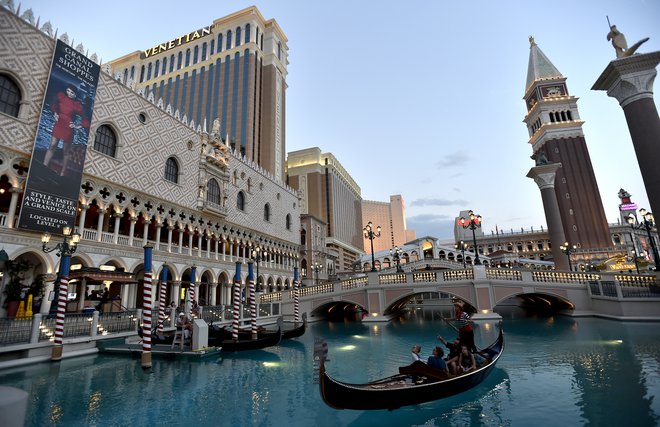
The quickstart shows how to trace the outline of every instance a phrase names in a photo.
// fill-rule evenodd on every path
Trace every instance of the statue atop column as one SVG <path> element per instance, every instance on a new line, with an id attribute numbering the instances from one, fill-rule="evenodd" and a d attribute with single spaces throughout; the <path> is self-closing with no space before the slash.
<path id="1" fill-rule="evenodd" d="M 622 33 L 617 29 L 616 25 L 610 25 L 610 31 L 607 35 L 607 40 L 611 40 L 613 46 L 615 50 L 617 58 L 621 58 L 630 56 L 644 43 L 650 39 L 647 37 L 637 42 L 630 47 L 628 47 L 626 39 L 623 33 Z"/>

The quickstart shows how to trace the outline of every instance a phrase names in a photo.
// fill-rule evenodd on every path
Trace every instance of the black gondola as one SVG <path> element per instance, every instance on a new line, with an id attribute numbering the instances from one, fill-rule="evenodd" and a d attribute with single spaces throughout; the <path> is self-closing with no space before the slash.
<path id="1" fill-rule="evenodd" d="M 337 409 L 352 409 L 359 410 L 382 409 L 392 410 L 403 406 L 412 405 L 433 401 L 455 395 L 472 388 L 481 383 L 492 371 L 504 348 L 503 330 L 501 329 L 497 340 L 487 348 L 481 351 L 484 355 L 488 355 L 488 362 L 473 372 L 468 373 L 458 376 L 448 376 L 442 372 L 430 367 L 422 362 L 415 362 L 408 366 L 399 368 L 400 374 L 363 384 L 353 384 L 341 382 L 330 377 L 325 370 L 325 360 L 322 355 L 319 359 L 320 364 L 319 382 L 321 395 L 326 404 Z"/>
<path id="2" fill-rule="evenodd" d="M 298 322 L 291 322 L 294 326 L 294 328 L 290 329 L 285 328 L 282 334 L 282 339 L 289 339 L 299 337 L 305 333 L 307 325 L 307 317 L 306 313 L 303 313 L 302 318 L 302 325 Z"/>
<path id="3" fill-rule="evenodd" d="M 306 313 L 303 313 L 302 318 L 302 323 L 293 321 L 283 321 L 282 332 L 282 339 L 289 339 L 299 337 L 305 333 L 307 325 L 307 318 Z M 209 339 L 212 340 L 220 338 L 223 340 L 227 340 L 232 339 L 232 331 L 230 326 L 225 326 L 209 325 Z M 239 330 L 239 339 L 251 339 L 251 329 L 243 328 Z M 265 335 L 274 334 L 275 331 L 266 329 L 264 326 L 259 326 L 257 332 L 259 339 Z M 286 327 L 293 324 L 293 328 Z"/>
<path id="4" fill-rule="evenodd" d="M 223 352 L 232 351 L 255 350 L 277 345 L 282 340 L 282 321 L 280 317 L 278 320 L 278 329 L 273 332 L 263 332 L 259 334 L 256 339 L 252 339 L 251 335 L 239 334 L 239 338 L 234 341 L 231 337 L 227 338 L 226 331 L 220 332 L 217 329 L 215 334 L 211 334 L 211 328 L 209 331 L 208 345 L 210 346 L 221 347 Z"/>

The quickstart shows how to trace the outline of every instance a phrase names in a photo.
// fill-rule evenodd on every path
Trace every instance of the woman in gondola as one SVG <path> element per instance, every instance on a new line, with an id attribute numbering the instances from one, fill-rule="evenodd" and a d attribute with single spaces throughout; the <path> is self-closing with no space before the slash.
<path id="1" fill-rule="evenodd" d="M 466 345 L 462 345 L 460 355 L 456 357 L 447 361 L 447 364 L 455 366 L 454 372 L 458 375 L 474 371 L 477 367 L 475 358 Z"/>

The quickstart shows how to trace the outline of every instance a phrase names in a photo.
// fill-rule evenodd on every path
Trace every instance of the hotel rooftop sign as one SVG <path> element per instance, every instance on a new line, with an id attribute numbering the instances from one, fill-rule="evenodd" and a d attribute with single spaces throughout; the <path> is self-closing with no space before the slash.
<path id="1" fill-rule="evenodd" d="M 211 25 L 173 39 L 167 42 L 155 46 L 144 51 L 141 56 L 145 59 L 150 57 L 167 51 L 183 45 L 209 35 L 211 34 Z"/>

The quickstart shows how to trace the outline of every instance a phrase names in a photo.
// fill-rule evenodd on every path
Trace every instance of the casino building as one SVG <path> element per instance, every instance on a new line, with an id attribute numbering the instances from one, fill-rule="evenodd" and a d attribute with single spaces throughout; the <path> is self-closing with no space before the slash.
<path id="1" fill-rule="evenodd" d="M 219 118 L 219 133 L 223 139 L 228 137 L 230 147 L 275 176 L 284 179 L 285 145 L 285 99 L 288 58 L 287 38 L 275 20 L 265 20 L 257 8 L 253 6 L 216 20 L 207 26 L 111 61 L 110 65 L 116 78 L 123 83 L 159 103 L 195 125 L 210 125 Z"/>
<path id="2" fill-rule="evenodd" d="M 259 248 L 258 283 L 265 292 L 291 287 L 300 247 L 300 217 L 298 192 L 284 183 L 284 97 L 286 69 L 286 38 L 274 20 L 265 20 L 254 7 L 215 21 L 208 29 L 120 59 L 110 64 L 102 65 L 87 142 L 73 230 L 82 236 L 72 257 L 69 310 L 78 311 L 89 306 L 85 292 L 108 288 L 112 299 L 125 308 L 141 307 L 145 244 L 153 246 L 153 272 L 156 279 L 167 266 L 166 301 L 178 303 L 192 280 L 196 282 L 199 305 L 226 305 L 231 301 L 230 288 L 238 264 L 244 265 L 241 272 L 243 283 L 254 249 Z M 51 23 L 37 20 L 30 9 L 20 14 L 0 6 L 0 124 L 0 248 L 11 262 L 21 261 L 29 267 L 20 276 L 24 288 L 43 282 L 41 312 L 48 312 L 48 298 L 60 262 L 56 251 L 43 251 L 40 231 L 17 228 L 42 106 L 56 42 Z M 81 43 L 74 48 L 83 56 L 87 50 Z M 49 247 L 64 240 L 54 235 Z M 10 280 L 7 262 L 2 280 Z M 57 37 L 68 44 L 66 32 Z M 61 162 L 55 154 L 53 163 Z"/>

